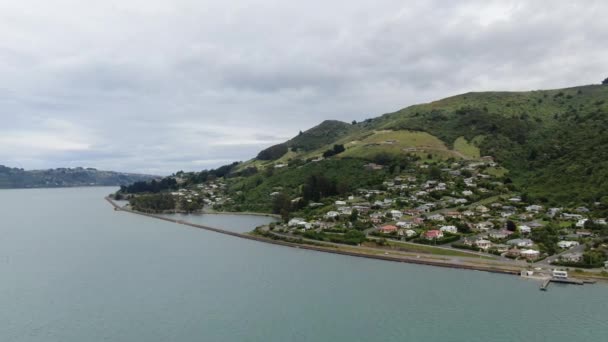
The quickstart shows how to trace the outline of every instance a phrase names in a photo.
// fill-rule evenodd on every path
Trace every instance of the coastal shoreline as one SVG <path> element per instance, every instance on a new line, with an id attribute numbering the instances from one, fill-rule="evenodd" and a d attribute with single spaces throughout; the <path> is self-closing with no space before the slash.
<path id="1" fill-rule="evenodd" d="M 398 257 L 387 255 L 382 255 L 342 250 L 334 248 L 301 244 L 269 239 L 264 237 L 234 232 L 226 230 L 160 216 L 155 214 L 141 212 L 121 207 L 108 197 L 104 198 L 111 204 L 116 211 L 122 211 L 183 225 L 245 239 L 293 248 L 343 255 L 357 257 L 388 261 L 440 267 L 456 269 L 460 269 L 489 272 L 491 273 L 520 276 L 520 270 L 515 270 L 511 268 L 503 268 L 492 266 L 475 265 L 429 260 L 422 257 L 418 258 L 404 256 Z"/>

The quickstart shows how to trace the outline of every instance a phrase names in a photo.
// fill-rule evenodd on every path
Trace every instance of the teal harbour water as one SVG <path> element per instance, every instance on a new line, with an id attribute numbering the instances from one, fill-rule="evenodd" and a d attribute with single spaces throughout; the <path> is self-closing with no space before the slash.
<path id="1" fill-rule="evenodd" d="M 436 341 L 569 341 L 606 341 L 608 337 L 608 287 L 604 284 L 573 286 L 552 284 L 547 292 L 539 291 L 539 282 L 506 275 L 405 264 L 307 251 L 246 240 L 114 210 L 103 198 L 113 188 L 71 188 L 35 190 L 0 190 L 0 342 L 160 341 Z M 270 218 L 227 215 L 188 218 L 201 223 L 228 229 L 247 230 L 266 222 Z"/>

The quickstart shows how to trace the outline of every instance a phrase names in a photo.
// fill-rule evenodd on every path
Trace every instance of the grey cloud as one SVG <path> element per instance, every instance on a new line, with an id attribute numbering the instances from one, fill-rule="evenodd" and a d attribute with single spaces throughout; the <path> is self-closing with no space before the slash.
<path id="1" fill-rule="evenodd" d="M 61 0 L 52 3 L 41 1 L 0 3 L 0 73 L 4 76 L 0 91 L 0 134 L 6 146 L 0 146 L 0 162 L 26 168 L 77 165 L 137 172 L 170 173 L 178 169 L 193 170 L 217 166 L 229 160 L 246 160 L 265 147 L 287 138 L 326 119 L 360 120 L 414 104 L 473 90 L 522 90 L 596 83 L 606 77 L 608 23 L 601 14 L 608 12 L 608 4 L 600 0 L 575 3 L 568 1 L 441 1 L 419 2 L 387 1 L 350 1 L 290 3 L 268 0 L 226 4 L 214 2 L 182 0 L 161 3 L 133 0 L 86 4 L 77 1 Z"/>

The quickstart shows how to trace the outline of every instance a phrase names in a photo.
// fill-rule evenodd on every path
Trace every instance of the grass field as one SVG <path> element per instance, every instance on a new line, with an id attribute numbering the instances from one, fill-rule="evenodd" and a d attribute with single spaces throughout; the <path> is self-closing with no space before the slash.
<path id="1" fill-rule="evenodd" d="M 361 140 L 351 140 L 345 144 L 346 150 L 339 157 L 348 157 L 369 158 L 380 153 L 387 153 L 393 155 L 415 154 L 425 158 L 429 154 L 439 159 L 443 159 L 451 157 L 459 158 L 453 151 L 449 150 L 445 144 L 438 138 L 425 132 L 419 132 L 400 130 L 398 131 L 386 130 L 377 131 Z"/>
<path id="2" fill-rule="evenodd" d="M 431 246 L 422 245 L 414 244 L 408 244 L 402 243 L 395 241 L 387 241 L 389 246 L 398 248 L 405 251 L 413 252 L 428 253 L 436 255 L 448 256 L 463 257 L 478 257 L 484 259 L 490 260 L 494 260 L 494 258 L 487 256 L 482 256 L 480 257 L 470 253 L 460 252 L 460 251 L 438 248 Z"/>
<path id="3" fill-rule="evenodd" d="M 469 142 L 463 137 L 458 137 L 454 142 L 454 150 L 455 150 L 470 158 L 471 158 L 475 159 L 480 158 L 480 149 L 473 144 L 473 142 Z"/>

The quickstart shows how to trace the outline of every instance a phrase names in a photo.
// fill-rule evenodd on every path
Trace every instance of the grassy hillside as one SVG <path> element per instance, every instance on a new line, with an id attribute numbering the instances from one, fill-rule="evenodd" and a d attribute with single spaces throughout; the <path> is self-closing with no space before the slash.
<path id="1" fill-rule="evenodd" d="M 426 104 L 409 107 L 373 120 L 377 129 L 406 129 L 424 131 L 436 136 L 450 146 L 462 149 L 460 137 L 474 142 L 482 155 L 491 155 L 511 171 L 510 175 L 514 181 L 532 196 L 554 203 L 596 201 L 608 193 L 608 165 L 606 161 L 608 154 L 608 135 L 604 132 L 608 126 L 608 86 L 594 85 L 557 90 L 522 92 L 503 92 L 469 93 Z"/>
<path id="2" fill-rule="evenodd" d="M 415 155 L 423 159 L 433 160 L 450 158 L 459 159 L 475 159 L 485 155 L 492 156 L 509 171 L 509 177 L 530 196 L 552 204 L 579 203 L 590 203 L 599 200 L 608 194 L 608 135 L 604 132 L 608 127 L 608 86 L 591 85 L 564 89 L 521 92 L 481 92 L 462 94 L 426 104 L 416 105 L 354 125 L 333 121 L 327 121 L 285 143 L 291 149 L 276 161 L 284 163 L 299 159 L 305 160 L 319 157 L 335 144 L 345 145 L 346 151 L 331 158 L 358 158 L 372 161 L 379 155 L 399 158 L 405 155 Z M 506 169 L 492 170 L 504 175 Z M 257 163 L 258 168 L 273 164 Z"/>

